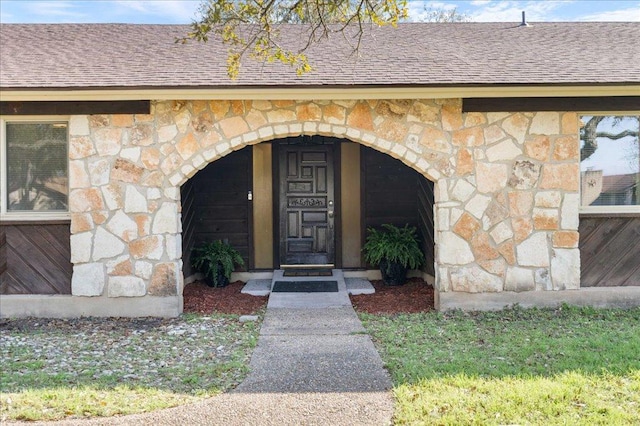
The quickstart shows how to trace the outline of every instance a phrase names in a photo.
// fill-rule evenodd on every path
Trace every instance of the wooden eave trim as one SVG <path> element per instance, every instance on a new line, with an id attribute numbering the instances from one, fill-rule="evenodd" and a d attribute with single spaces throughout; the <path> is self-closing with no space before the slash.
<path id="1" fill-rule="evenodd" d="M 294 88 L 282 87 L 258 88 L 207 88 L 159 89 L 137 88 L 99 89 L 74 89 L 12 90 L 5 89 L 0 91 L 0 101 L 6 102 L 21 101 L 96 101 L 141 100 L 279 100 L 314 100 L 395 99 L 480 98 L 587 97 L 640 96 L 640 83 L 630 85 L 527 85 L 466 87 L 421 87 L 417 86 L 401 87 L 298 87 Z"/>
<path id="2" fill-rule="evenodd" d="M 462 112 L 516 112 L 539 111 L 568 111 L 591 112 L 609 111 L 611 112 L 640 110 L 640 96 L 603 96 L 601 97 L 589 96 L 583 97 L 524 97 L 502 98 L 463 98 Z"/>
<path id="3" fill-rule="evenodd" d="M 75 115 L 84 114 L 88 115 L 95 114 L 150 114 L 151 108 L 149 100 L 131 100 L 109 101 L 5 101 L 4 96 L 0 102 L 0 115 L 12 116 L 19 115 Z"/>

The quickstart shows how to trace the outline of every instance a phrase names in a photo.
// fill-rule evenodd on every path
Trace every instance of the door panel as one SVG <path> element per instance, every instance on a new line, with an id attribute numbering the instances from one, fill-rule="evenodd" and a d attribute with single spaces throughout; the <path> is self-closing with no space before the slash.
<path id="1" fill-rule="evenodd" d="M 335 255 L 334 251 L 334 222 L 333 213 L 335 209 L 333 173 L 333 145 L 300 146 L 296 145 L 280 145 L 279 163 L 281 180 L 280 185 L 280 264 L 333 264 Z"/>

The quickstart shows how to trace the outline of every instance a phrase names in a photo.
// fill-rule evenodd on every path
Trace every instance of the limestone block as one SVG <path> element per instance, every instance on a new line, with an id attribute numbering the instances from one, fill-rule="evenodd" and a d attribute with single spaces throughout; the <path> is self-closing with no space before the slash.
<path id="1" fill-rule="evenodd" d="M 550 156 L 550 140 L 548 136 L 544 135 L 537 135 L 525 141 L 525 151 L 528 156 L 534 159 L 541 161 L 548 161 Z"/>
<path id="2" fill-rule="evenodd" d="M 500 222 L 490 233 L 493 240 L 496 244 L 500 244 L 508 239 L 513 237 L 513 232 L 511 228 L 508 224 L 504 222 Z"/>
<path id="3" fill-rule="evenodd" d="M 540 174 L 540 165 L 527 160 L 518 160 L 514 162 L 508 184 L 509 186 L 516 189 L 520 189 L 524 190 L 533 188 L 537 184 Z"/>
<path id="4" fill-rule="evenodd" d="M 451 192 L 451 199 L 464 202 L 468 200 L 475 190 L 475 187 L 467 181 L 463 179 L 459 179 L 455 184 Z"/>
<path id="5" fill-rule="evenodd" d="M 180 189 L 177 187 L 168 187 L 164 189 L 164 196 L 172 200 L 179 200 L 180 198 Z"/>
<path id="6" fill-rule="evenodd" d="M 484 129 L 484 135 L 486 143 L 489 145 L 493 144 L 507 137 L 507 136 L 504 132 L 498 125 L 492 125 Z"/>
<path id="7" fill-rule="evenodd" d="M 156 213 L 153 221 L 152 230 L 153 234 L 160 234 L 164 233 L 175 234 L 179 231 L 178 226 L 179 219 L 178 214 L 177 204 L 172 202 L 164 202 Z"/>
<path id="8" fill-rule="evenodd" d="M 510 140 L 506 140 L 490 147 L 486 151 L 487 159 L 491 162 L 508 160 L 512 160 L 522 154 L 522 150 L 518 147 Z"/>
<path id="9" fill-rule="evenodd" d="M 100 156 L 113 156 L 119 153 L 121 147 L 122 129 L 114 128 L 103 128 L 94 131 L 93 136 L 96 149 Z"/>
<path id="10" fill-rule="evenodd" d="M 105 283 L 104 265 L 101 263 L 89 263 L 81 265 L 74 265 L 71 287 L 72 295 L 77 296 L 98 296 L 102 295 Z"/>
<path id="11" fill-rule="evenodd" d="M 116 160 L 112 170 L 111 175 L 112 180 L 120 180 L 118 181 L 137 183 L 139 182 L 144 172 L 143 168 L 138 166 L 130 161 L 120 158 L 116 159 Z"/>
<path id="12" fill-rule="evenodd" d="M 161 258 L 164 251 L 163 242 L 164 240 L 162 236 L 155 235 L 136 240 L 129 243 L 129 249 L 131 256 L 135 259 L 147 258 L 149 259 L 158 260 Z"/>
<path id="13" fill-rule="evenodd" d="M 148 290 L 148 294 L 152 296 L 172 296 L 177 294 L 177 284 L 178 268 L 176 263 L 171 262 L 167 263 L 159 263 L 154 267 L 150 283 Z"/>
<path id="14" fill-rule="evenodd" d="M 551 261 L 551 276 L 554 290 L 565 290 L 578 289 L 580 286 L 580 254 L 579 249 L 575 248 L 571 249 L 554 249 Z"/>
<path id="15" fill-rule="evenodd" d="M 558 209 L 553 209 L 533 208 L 533 218 L 534 228 L 540 230 L 553 230 L 558 229 Z"/>
<path id="16" fill-rule="evenodd" d="M 503 164 L 499 164 L 476 162 L 476 183 L 479 192 L 486 193 L 492 193 L 501 190 L 506 186 L 508 177 L 507 172 L 507 165 Z"/>
<path id="17" fill-rule="evenodd" d="M 565 194 L 564 199 L 562 205 L 560 216 L 560 224 L 562 229 L 569 230 L 577 230 L 579 225 L 579 207 L 580 203 L 579 198 L 579 194 L 575 193 L 571 194 Z"/>
<path id="18" fill-rule="evenodd" d="M 87 188 L 91 186 L 90 180 L 84 165 L 84 161 L 80 160 L 73 160 L 69 162 L 69 184 L 70 188 Z"/>
<path id="19" fill-rule="evenodd" d="M 121 150 L 120 155 L 123 158 L 135 163 L 136 162 L 140 159 L 141 151 L 140 147 L 128 147 L 130 148 L 125 148 Z"/>
<path id="20" fill-rule="evenodd" d="M 535 194 L 535 206 L 545 208 L 556 208 L 560 207 L 561 201 L 561 193 L 558 191 L 540 191 Z"/>
<path id="21" fill-rule="evenodd" d="M 93 144 L 90 139 L 86 136 L 71 136 L 69 142 L 69 155 L 68 153 L 70 159 L 80 159 L 88 157 L 95 154 L 95 150 Z"/>
<path id="22" fill-rule="evenodd" d="M 533 118 L 529 131 L 531 134 L 550 135 L 556 135 L 560 133 L 560 117 L 559 113 L 555 112 L 538 112 Z"/>
<path id="23" fill-rule="evenodd" d="M 517 261 L 520 266 L 532 266 L 545 267 L 549 266 L 549 250 L 546 232 L 538 232 L 533 234 L 528 238 L 522 242 L 516 247 Z"/>
<path id="24" fill-rule="evenodd" d="M 471 241 L 471 239 L 477 230 L 478 231 L 480 228 L 480 223 L 471 215 L 466 212 L 464 212 L 453 228 L 454 232 L 462 237 L 467 241 Z"/>
<path id="25" fill-rule="evenodd" d="M 100 189 L 95 188 L 88 188 L 84 189 L 78 189 L 72 190 L 69 196 L 70 210 L 72 212 L 84 212 L 100 210 L 104 209 L 104 205 Z"/>
<path id="26" fill-rule="evenodd" d="M 178 129 L 176 125 L 166 125 L 168 126 L 163 126 L 159 128 L 157 133 L 158 137 L 158 142 L 163 143 L 172 141 L 178 133 Z"/>
<path id="27" fill-rule="evenodd" d="M 69 134 L 75 136 L 86 136 L 90 134 L 88 117 L 85 115 L 72 115 L 69 120 Z"/>
<path id="28" fill-rule="evenodd" d="M 182 240 L 179 234 L 175 235 L 167 235 L 165 238 L 166 249 L 167 257 L 171 260 L 176 260 L 182 257 Z"/>
<path id="29" fill-rule="evenodd" d="M 92 259 L 95 261 L 106 258 L 111 258 L 122 254 L 125 248 L 124 244 L 120 239 L 100 226 L 96 231 L 94 240 L 93 253 Z"/>
<path id="30" fill-rule="evenodd" d="M 553 288 L 551 281 L 550 273 L 548 268 L 539 268 L 535 270 L 535 278 L 536 290 L 552 290 Z"/>
<path id="31" fill-rule="evenodd" d="M 121 276 L 130 275 L 133 273 L 132 269 L 132 264 L 129 255 L 124 255 L 112 260 L 110 260 L 105 263 L 107 270 L 107 275 L 114 276 Z"/>
<path id="32" fill-rule="evenodd" d="M 466 205 L 466 210 L 478 219 L 482 219 L 485 212 L 491 201 L 490 197 L 480 194 L 476 194 Z"/>
<path id="33" fill-rule="evenodd" d="M 70 236 L 70 241 L 71 259 L 71 263 L 80 263 L 89 262 L 91 257 L 92 241 L 93 236 L 92 232 L 84 232 Z"/>
<path id="34" fill-rule="evenodd" d="M 513 266 L 515 267 L 507 267 L 505 286 L 504 287 L 505 291 L 513 291 L 517 292 L 535 290 L 534 270 Z"/>
<path id="35" fill-rule="evenodd" d="M 183 160 L 187 159 L 197 152 L 199 148 L 200 148 L 196 139 L 193 133 L 189 133 L 179 141 L 176 145 L 177 152 L 181 156 Z"/>
<path id="36" fill-rule="evenodd" d="M 99 186 L 108 185 L 110 178 L 111 165 L 108 159 L 99 159 L 95 161 L 91 161 L 88 165 L 90 179 L 93 186 Z"/>
<path id="37" fill-rule="evenodd" d="M 579 160 L 579 140 L 576 131 L 576 135 L 570 136 L 560 137 L 556 139 L 555 144 L 553 155 L 553 159 L 558 161 L 569 160 Z"/>
<path id="38" fill-rule="evenodd" d="M 128 213 L 143 213 L 148 211 L 148 206 L 146 197 L 139 191 L 135 188 L 132 185 L 127 186 L 125 196 L 124 211 Z"/>
<path id="39" fill-rule="evenodd" d="M 455 291 L 472 293 L 485 292 L 500 292 L 503 288 L 503 280 L 499 277 L 489 273 L 476 265 L 473 265 L 465 267 L 457 268 L 452 268 L 450 272 L 451 289 Z"/>
<path id="40" fill-rule="evenodd" d="M 578 247 L 579 237 L 579 233 L 576 231 L 558 231 L 553 233 L 553 246 L 561 248 L 573 248 Z"/>
<path id="41" fill-rule="evenodd" d="M 138 297 L 145 296 L 146 292 L 146 286 L 144 282 L 141 278 L 133 276 L 113 276 L 109 277 L 108 286 L 108 292 L 107 290 L 108 297 Z"/>
<path id="42" fill-rule="evenodd" d="M 511 191 L 508 193 L 509 207 L 510 211 L 513 216 L 519 216 L 528 215 L 531 211 L 533 203 L 533 195 L 528 191 Z"/>
<path id="43" fill-rule="evenodd" d="M 102 194 L 103 194 L 106 205 L 109 210 L 114 210 L 122 208 L 123 205 L 121 193 L 121 188 L 116 184 L 111 184 L 101 187 Z"/>
<path id="44" fill-rule="evenodd" d="M 450 291 L 450 282 L 448 272 L 448 268 L 444 267 L 436 267 L 435 287 L 441 292 L 446 292 Z"/>
<path id="45" fill-rule="evenodd" d="M 579 166 L 577 162 L 576 163 L 564 164 L 545 164 L 542 168 L 542 176 L 540 184 L 540 189 L 562 189 L 568 191 L 578 191 L 579 187 Z"/>
<path id="46" fill-rule="evenodd" d="M 527 131 L 529 124 L 529 120 L 523 113 L 517 113 L 512 115 L 505 119 L 502 123 L 502 129 L 504 130 L 516 140 L 518 144 L 523 144 Z"/>
<path id="47" fill-rule="evenodd" d="M 138 236 L 138 227 L 135 221 L 133 220 L 126 214 L 120 210 L 118 210 L 113 217 L 107 224 L 107 229 L 113 234 L 119 237 L 123 240 L 127 242 L 136 239 Z"/>
<path id="48" fill-rule="evenodd" d="M 145 261 L 136 261 L 135 264 L 135 275 L 146 280 L 150 279 L 152 274 L 153 267 L 152 263 Z"/>
<path id="49" fill-rule="evenodd" d="M 440 232 L 438 241 L 436 245 L 438 254 L 439 263 L 457 265 L 464 265 L 474 261 L 474 256 L 468 243 L 462 238 L 452 232 Z"/>
<path id="50" fill-rule="evenodd" d="M 183 133 L 186 132 L 188 128 L 191 121 L 191 116 L 190 112 L 186 109 L 184 109 L 174 116 L 174 121 L 178 129 L 179 133 Z"/>

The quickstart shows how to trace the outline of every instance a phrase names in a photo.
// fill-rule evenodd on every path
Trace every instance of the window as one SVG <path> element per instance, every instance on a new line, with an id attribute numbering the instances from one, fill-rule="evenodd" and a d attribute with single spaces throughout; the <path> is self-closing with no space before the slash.
<path id="1" fill-rule="evenodd" d="M 66 121 L 25 121 L 21 119 L 17 120 L 4 121 L 0 157 L 0 169 L 2 184 L 0 188 L 0 214 L 5 218 L 25 220 L 68 217 L 68 126 Z"/>
<path id="2" fill-rule="evenodd" d="M 639 141 L 640 123 L 640 116 L 632 115 L 606 115 L 588 116 L 581 116 L 582 125 L 580 132 L 581 184 L 581 212 L 605 212 L 609 213 L 624 212 L 640 212 L 640 163 L 640 145 Z"/>

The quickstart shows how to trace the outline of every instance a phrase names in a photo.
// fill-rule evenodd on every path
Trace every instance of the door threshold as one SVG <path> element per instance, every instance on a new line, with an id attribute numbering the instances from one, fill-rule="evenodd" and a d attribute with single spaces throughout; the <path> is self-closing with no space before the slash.
<path id="1" fill-rule="evenodd" d="M 280 265 L 280 269 L 334 269 L 336 265 L 332 264 L 296 264 L 286 265 L 282 264 L 284 265 Z"/>

